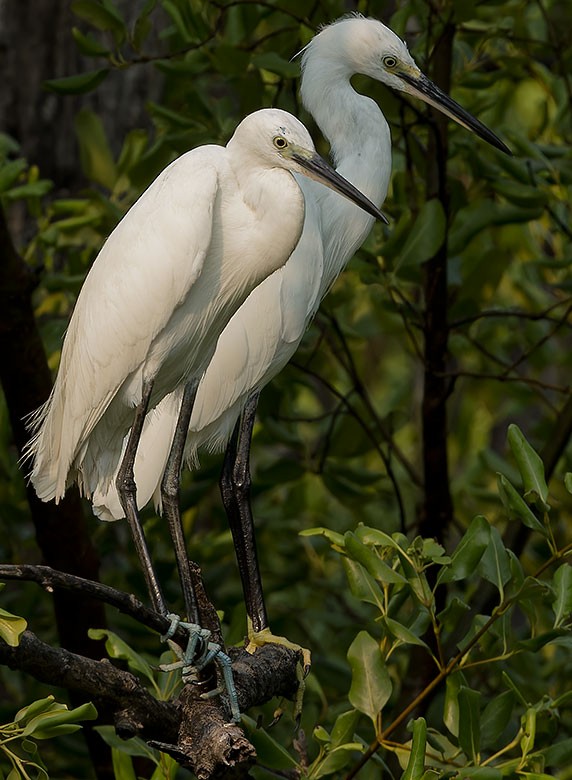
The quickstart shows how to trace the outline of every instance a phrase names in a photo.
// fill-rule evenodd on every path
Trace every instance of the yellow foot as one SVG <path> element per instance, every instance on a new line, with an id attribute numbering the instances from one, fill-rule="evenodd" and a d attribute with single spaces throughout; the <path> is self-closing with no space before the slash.
<path id="1" fill-rule="evenodd" d="M 310 650 L 306 649 L 282 636 L 274 635 L 268 627 L 257 632 L 253 630 L 250 621 L 248 621 L 248 637 L 249 641 L 246 648 L 249 653 L 253 654 L 257 648 L 261 647 L 267 644 L 277 644 L 302 654 L 302 663 L 298 662 L 296 670 L 298 682 L 298 688 L 294 704 L 294 716 L 297 721 L 300 717 L 305 687 L 305 678 L 309 672 L 311 665 L 311 655 Z"/>

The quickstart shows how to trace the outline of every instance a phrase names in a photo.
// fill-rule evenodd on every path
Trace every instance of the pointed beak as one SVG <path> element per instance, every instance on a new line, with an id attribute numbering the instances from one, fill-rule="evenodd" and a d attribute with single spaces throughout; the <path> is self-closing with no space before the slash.
<path id="1" fill-rule="evenodd" d="M 467 129 L 473 132 L 494 147 L 507 154 L 512 155 L 511 149 L 494 133 L 482 123 L 463 108 L 422 73 L 417 74 L 403 71 L 398 74 L 407 84 L 407 92 L 434 107 Z"/>
<path id="2" fill-rule="evenodd" d="M 364 195 L 355 187 L 338 173 L 318 154 L 307 150 L 301 147 L 290 144 L 290 157 L 301 166 L 303 174 L 349 199 L 365 211 L 385 224 L 389 224 L 388 220 L 382 212 Z"/>

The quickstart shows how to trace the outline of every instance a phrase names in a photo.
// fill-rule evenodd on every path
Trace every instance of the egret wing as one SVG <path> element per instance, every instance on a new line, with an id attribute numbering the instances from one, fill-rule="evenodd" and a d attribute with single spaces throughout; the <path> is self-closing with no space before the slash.
<path id="1" fill-rule="evenodd" d="M 221 147 L 202 147 L 184 155 L 166 168 L 128 212 L 107 240 L 84 283 L 66 335 L 58 377 L 51 398 L 32 424 L 38 432 L 29 447 L 35 458 L 32 480 L 41 499 L 64 495 L 67 474 L 74 459 L 107 408 L 126 382 L 135 393 L 132 378 L 138 372 L 142 378 L 146 356 L 152 342 L 166 325 L 175 310 L 185 299 L 200 274 L 211 242 L 214 204 L 217 198 Z M 126 404 L 135 405 L 138 398 L 123 398 Z"/>

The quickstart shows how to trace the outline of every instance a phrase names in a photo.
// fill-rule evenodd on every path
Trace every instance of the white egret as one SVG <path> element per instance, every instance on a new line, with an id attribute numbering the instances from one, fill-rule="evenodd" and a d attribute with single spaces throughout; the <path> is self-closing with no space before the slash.
<path id="1" fill-rule="evenodd" d="M 196 465 L 198 447 L 204 446 L 213 452 L 224 448 L 235 427 L 234 446 L 227 450 L 221 488 L 235 543 L 248 614 L 254 630 L 250 637 L 256 642 L 268 636 L 268 625 L 259 573 L 248 494 L 249 483 L 248 454 L 257 393 L 284 367 L 297 348 L 324 295 L 371 230 L 373 219 L 309 182 L 300 182 L 307 202 L 303 235 L 286 265 L 259 284 L 229 322 L 219 338 L 217 348 L 200 383 L 190 421 L 186 455 L 191 466 Z M 379 204 L 386 196 L 391 170 L 391 141 L 389 127 L 376 102 L 354 90 L 349 79 L 355 74 L 362 74 L 429 103 L 500 150 L 510 153 L 504 142 L 425 77 L 412 58 L 405 43 L 381 22 L 356 15 L 342 19 L 322 29 L 303 50 L 300 94 L 305 108 L 312 114 L 328 141 L 338 171 Z M 165 398 L 148 417 L 135 469 L 139 505 L 143 506 L 154 496 L 157 507 L 161 505 L 161 479 L 177 416 L 182 389 Z M 94 511 L 106 520 L 123 516 L 113 485 L 107 480 L 94 493 Z M 241 433 L 235 424 L 243 411 Z"/>
<path id="2" fill-rule="evenodd" d="M 122 512 L 128 519 L 155 610 L 168 613 L 137 516 L 133 464 L 145 415 L 167 395 L 180 387 L 184 413 L 189 414 L 198 381 L 212 357 L 219 334 L 253 288 L 288 259 L 302 232 L 305 199 L 292 173 L 307 175 L 353 200 L 375 217 L 385 219 L 377 208 L 317 155 L 307 130 L 294 116 L 274 108 L 252 113 L 241 122 L 226 147 L 207 145 L 186 153 L 166 168 L 130 209 L 106 241 L 87 276 L 79 296 L 65 338 L 58 374 L 49 400 L 32 417 L 33 435 L 25 455 L 33 460 L 31 479 L 40 500 L 61 499 L 69 483 L 76 480 L 83 494 L 90 498 L 105 480 L 113 479 L 116 472 Z M 198 624 L 193 597 L 190 571 L 178 510 L 178 471 L 189 420 L 184 418 L 180 455 L 173 450 L 166 486 L 169 491 L 167 512 L 189 619 Z M 128 446 L 123 448 L 124 437 L 130 430 Z"/>

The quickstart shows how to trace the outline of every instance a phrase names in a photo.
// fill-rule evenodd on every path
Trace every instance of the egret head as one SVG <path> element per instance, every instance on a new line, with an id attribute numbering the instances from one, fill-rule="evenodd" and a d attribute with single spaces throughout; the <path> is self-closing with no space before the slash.
<path id="1" fill-rule="evenodd" d="M 348 79 L 354 74 L 358 73 L 375 79 L 394 89 L 407 93 L 433 106 L 464 127 L 470 130 L 498 149 L 510 154 L 508 147 L 490 130 L 432 82 L 422 73 L 409 52 L 406 44 L 393 31 L 377 20 L 356 15 L 352 15 L 341 19 L 322 29 L 304 50 L 302 63 L 304 69 L 312 57 L 316 56 L 341 77 Z"/>
<path id="2" fill-rule="evenodd" d="M 239 146 L 245 163 L 249 161 L 268 168 L 280 168 L 306 176 L 321 183 L 351 200 L 374 217 L 387 223 L 387 219 L 371 201 L 332 168 L 317 152 L 308 131 L 302 123 L 292 115 L 280 109 L 262 109 L 249 115 L 240 123 L 227 147 Z"/>

